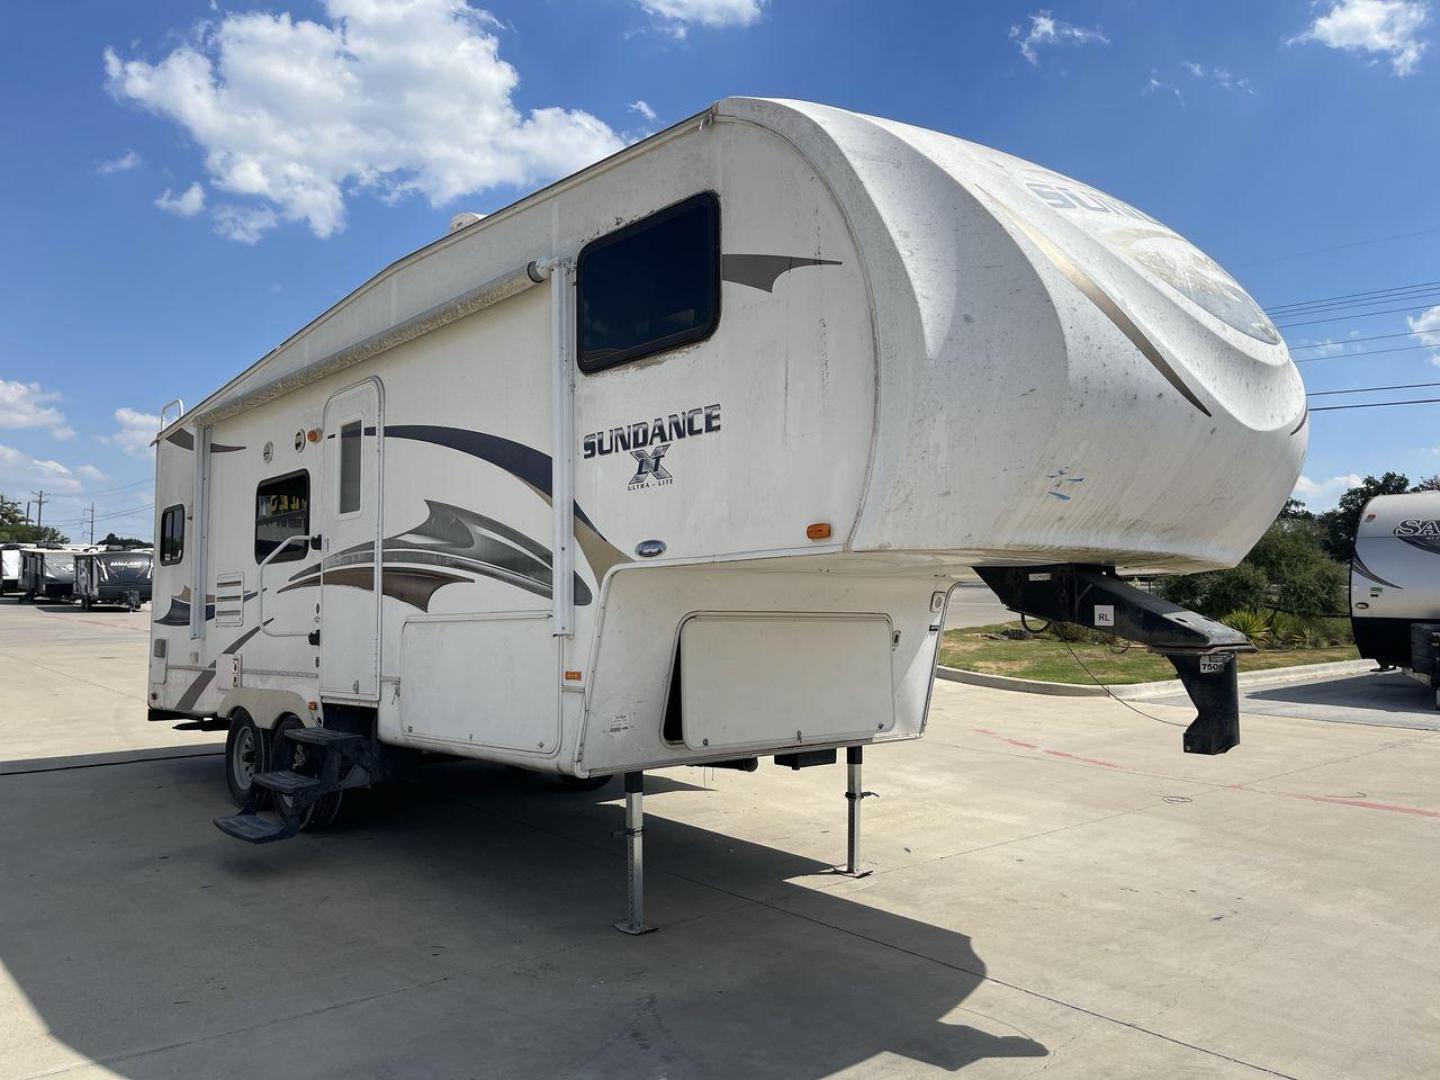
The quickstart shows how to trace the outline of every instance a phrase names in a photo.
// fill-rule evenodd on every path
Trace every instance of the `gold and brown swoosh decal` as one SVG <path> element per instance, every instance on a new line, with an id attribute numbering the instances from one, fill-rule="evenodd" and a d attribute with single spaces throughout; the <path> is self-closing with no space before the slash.
<path id="1" fill-rule="evenodd" d="M 998 209 L 1034 243 L 1059 272 L 1077 288 L 1137 349 L 1181 396 L 1207 417 L 1212 415 L 1209 410 L 1185 382 L 1159 349 L 1114 300 L 1088 273 L 1061 250 L 1046 236 L 1029 225 L 1004 202 L 982 186 L 976 185 Z"/>

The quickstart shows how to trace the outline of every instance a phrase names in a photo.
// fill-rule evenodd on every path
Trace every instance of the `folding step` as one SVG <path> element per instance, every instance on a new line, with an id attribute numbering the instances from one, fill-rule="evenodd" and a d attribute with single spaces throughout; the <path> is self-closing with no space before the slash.
<path id="1" fill-rule="evenodd" d="M 320 778 L 301 774 L 292 770 L 287 769 L 255 774 L 252 778 L 252 783 L 262 788 L 284 795 L 293 795 L 298 793 L 311 791 L 320 787 L 322 782 Z"/>
<path id="2" fill-rule="evenodd" d="M 358 744 L 364 741 L 360 735 L 337 731 L 321 727 L 310 726 L 291 728 L 284 732 L 285 736 L 294 742 L 325 747 L 336 747 L 348 744 Z"/>
<path id="3" fill-rule="evenodd" d="M 294 830 L 275 820 L 265 818 L 253 813 L 239 813 L 233 815 L 216 817 L 213 822 L 218 829 L 230 836 L 254 844 L 262 844 L 290 838 L 295 835 Z"/>

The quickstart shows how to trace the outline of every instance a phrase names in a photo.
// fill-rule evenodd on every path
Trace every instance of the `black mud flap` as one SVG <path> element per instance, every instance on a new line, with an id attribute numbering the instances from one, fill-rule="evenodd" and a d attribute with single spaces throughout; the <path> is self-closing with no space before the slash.
<path id="1" fill-rule="evenodd" d="M 1105 567 L 1068 564 L 1021 567 L 975 567 L 978 574 L 1009 609 L 1039 618 L 1077 624 L 1147 645 L 1170 660 L 1198 713 L 1184 734 L 1183 747 L 1186 753 L 1218 755 L 1239 744 L 1239 715 L 1236 653 L 1255 649 L 1246 637 L 1232 628 L 1133 587 Z"/>

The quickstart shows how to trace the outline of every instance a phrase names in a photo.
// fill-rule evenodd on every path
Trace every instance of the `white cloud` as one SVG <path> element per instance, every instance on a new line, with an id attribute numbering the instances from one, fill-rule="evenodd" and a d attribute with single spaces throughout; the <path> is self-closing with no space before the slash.
<path id="1" fill-rule="evenodd" d="M 186 218 L 194 216 L 203 209 L 205 200 L 204 190 L 199 182 L 194 182 L 178 196 L 172 196 L 171 189 L 166 188 L 153 204 L 162 211 Z"/>
<path id="2" fill-rule="evenodd" d="M 1091 43 L 1108 45 L 1109 41 L 1098 28 L 1083 28 L 1057 19 L 1046 9 L 1027 16 L 1031 25 L 1026 31 L 1019 25 L 1012 25 L 1008 35 L 1010 40 L 1015 41 L 1023 57 L 1033 65 L 1038 65 L 1037 47 L 1060 44 L 1082 45 Z"/>
<path id="3" fill-rule="evenodd" d="M 628 106 L 629 111 L 639 114 L 645 121 L 653 123 L 657 119 L 657 115 L 653 108 L 643 99 L 638 99 Z"/>
<path id="4" fill-rule="evenodd" d="M 289 221 L 305 221 L 320 238 L 344 228 L 346 195 L 363 189 L 391 199 L 417 192 L 437 206 L 461 195 L 504 185 L 524 185 L 576 170 L 620 148 L 622 140 L 608 125 L 586 112 L 546 106 L 522 115 L 511 100 L 520 76 L 500 56 L 494 18 L 460 0 L 324 0 L 324 23 L 266 12 L 232 13 L 196 28 L 191 40 L 155 64 L 105 51 L 107 86 L 118 100 L 133 102 L 175 122 L 203 150 L 212 188 L 260 200 Z M 217 210 L 217 231 L 251 243 L 272 223 Z"/>
<path id="5" fill-rule="evenodd" d="M 1407 316 L 1407 323 L 1411 332 L 1422 345 L 1440 349 L 1440 305 L 1436 305 L 1417 316 Z M 1429 362 L 1436 366 L 1440 366 L 1440 352 L 1430 355 Z"/>
<path id="6" fill-rule="evenodd" d="M 44 389 L 37 383 L 24 383 L 0 379 L 0 428 L 48 428 L 53 437 L 63 440 L 73 438 L 75 431 L 65 423 L 64 414 L 53 405 L 61 399 L 59 392 Z"/>
<path id="7" fill-rule="evenodd" d="M 37 459 L 18 449 L 0 443 L 0 487 L 27 493 L 33 489 L 44 490 L 47 494 L 68 495 L 82 493 L 87 479 L 104 479 L 105 474 L 91 465 L 82 465 L 73 469 L 57 461 L 46 459 Z"/>
<path id="8" fill-rule="evenodd" d="M 650 14 L 660 20 L 665 29 L 676 37 L 685 38 L 689 25 L 697 25 L 714 28 L 737 26 L 749 26 L 760 19 L 765 0 L 638 0 L 639 4 Z"/>
<path id="9" fill-rule="evenodd" d="M 1292 347 L 1298 349 L 1304 349 L 1306 357 L 1318 357 L 1335 355 L 1345 351 L 1347 343 L 1334 341 L 1333 338 L 1327 338 L 1322 342 L 1298 342 Z"/>
<path id="10" fill-rule="evenodd" d="M 1332 508 L 1338 500 L 1339 496 L 1349 489 L 1363 483 L 1363 478 L 1356 474 L 1347 474 L 1317 481 L 1301 474 L 1294 487 L 1292 497 L 1302 500 L 1310 510 L 1318 512 Z"/>
<path id="11" fill-rule="evenodd" d="M 1185 100 L 1177 86 L 1161 81 L 1153 71 L 1141 93 L 1143 97 L 1152 94 L 1161 94 L 1166 96 L 1173 95 L 1184 106 Z"/>
<path id="12" fill-rule="evenodd" d="M 1419 37 L 1429 18 L 1429 9 L 1425 0 L 1331 0 L 1328 7 L 1301 33 L 1286 40 L 1286 44 L 1316 42 L 1336 49 L 1389 56 L 1393 73 L 1398 76 L 1406 76 L 1414 73 L 1428 44 Z"/>
<path id="13" fill-rule="evenodd" d="M 96 170 L 99 175 L 108 175 L 133 169 L 141 163 L 141 156 L 131 148 L 118 158 L 103 162 Z"/>
<path id="14" fill-rule="evenodd" d="M 112 435 L 99 437 L 105 442 L 115 446 L 131 456 L 148 459 L 152 452 L 150 444 L 160 429 L 161 421 L 158 415 L 146 413 L 126 407 L 115 409 L 114 417 L 119 427 Z"/>
<path id="15" fill-rule="evenodd" d="M 1247 93 L 1253 96 L 1255 92 L 1248 77 L 1237 76 L 1227 69 L 1219 67 L 1208 68 L 1204 65 L 1193 61 L 1184 61 L 1182 65 L 1194 78 L 1207 81 L 1212 81 L 1223 89 Z"/>
<path id="16" fill-rule="evenodd" d="M 249 207 L 230 204 L 222 204 L 215 207 L 212 215 L 214 222 L 214 232 L 223 238 L 250 245 L 257 243 L 265 233 L 277 227 L 279 220 L 274 210 L 267 206 L 259 207 Z"/>

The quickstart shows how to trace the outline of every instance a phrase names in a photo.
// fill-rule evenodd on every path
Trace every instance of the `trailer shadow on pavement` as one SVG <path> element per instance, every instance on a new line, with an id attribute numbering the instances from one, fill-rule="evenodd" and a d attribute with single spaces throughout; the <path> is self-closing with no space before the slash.
<path id="1" fill-rule="evenodd" d="M 665 819 L 664 802 L 701 790 L 667 775 L 647 778 L 647 914 L 661 932 L 633 939 L 612 929 L 625 904 L 619 784 L 585 794 L 485 765 L 441 765 L 426 770 L 420 783 L 355 799 L 336 829 L 253 848 L 219 834 L 209 819 L 228 810 L 215 757 L 184 757 L 1 777 L 0 1004 L 38 1013 L 0 1057 L 0 1078 L 79 1070 L 92 1061 L 123 1077 L 359 1076 L 424 1080 L 455 1077 L 824 1077 L 889 1054 L 953 1071 L 986 1057 L 1045 1057 L 1047 1048 L 1018 1031 L 997 1035 L 956 1021 L 986 971 L 968 937 L 834 896 L 813 859 Z"/>
<path id="2" fill-rule="evenodd" d="M 1401 671 L 1366 673 L 1349 677 L 1297 683 L 1245 692 L 1242 709 L 1251 712 L 1310 717 L 1316 719 L 1435 730 L 1440 728 L 1440 714 L 1435 707 L 1435 693 Z"/>

